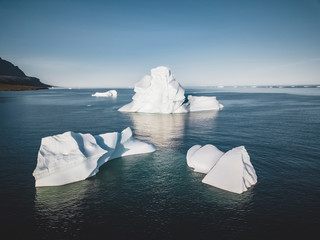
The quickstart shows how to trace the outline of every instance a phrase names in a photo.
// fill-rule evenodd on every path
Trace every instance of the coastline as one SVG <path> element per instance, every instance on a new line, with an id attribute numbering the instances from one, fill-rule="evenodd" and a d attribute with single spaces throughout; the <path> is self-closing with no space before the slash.
<path id="1" fill-rule="evenodd" d="M 12 76 L 0 75 L 0 91 L 19 91 L 34 90 L 47 89 L 52 86 L 41 82 L 38 78 L 25 76 L 25 77 L 16 76 Z"/>
<path id="2" fill-rule="evenodd" d="M 45 90 L 50 89 L 47 87 L 31 86 L 24 85 L 20 85 L 4 84 L 0 84 L 0 91 L 21 91 L 38 90 Z"/>

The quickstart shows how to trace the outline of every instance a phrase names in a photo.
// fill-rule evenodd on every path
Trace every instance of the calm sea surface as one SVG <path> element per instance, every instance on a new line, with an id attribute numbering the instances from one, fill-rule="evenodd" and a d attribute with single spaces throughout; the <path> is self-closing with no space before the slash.
<path id="1" fill-rule="evenodd" d="M 91 97 L 97 91 L 105 91 L 109 89 L 56 89 L 40 91 L 12 92 L 0 92 L 0 232 L 9 235 L 8 239 L 93 239 L 101 236 L 105 239 L 187 239 L 275 239 L 307 237 L 319 233 L 320 224 L 320 88 L 280 89 L 232 89 L 200 88 L 187 90 L 186 94 L 214 96 L 225 106 L 221 112 L 214 111 L 173 115 L 149 114 L 129 114 L 118 112 L 118 108 L 131 101 L 133 89 L 118 89 L 118 99 Z M 35 167 L 41 138 L 71 130 L 75 132 L 98 134 L 122 130 L 128 126 L 132 128 L 136 138 L 156 144 L 157 152 L 142 155 L 130 156 L 113 160 L 103 165 L 97 175 L 87 180 L 63 186 L 36 188 L 32 173 Z M 240 195 L 224 191 L 202 183 L 203 174 L 193 172 L 186 164 L 186 152 L 192 145 L 212 143 L 224 152 L 241 145 L 246 147 L 258 177 L 258 183 L 248 191 Z"/>

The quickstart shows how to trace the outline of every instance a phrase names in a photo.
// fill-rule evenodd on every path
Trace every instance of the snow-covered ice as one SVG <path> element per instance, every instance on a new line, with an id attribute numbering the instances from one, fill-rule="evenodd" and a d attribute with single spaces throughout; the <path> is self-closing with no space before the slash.
<path id="1" fill-rule="evenodd" d="M 209 144 L 202 147 L 199 145 L 194 146 L 189 149 L 186 157 L 188 166 L 194 168 L 194 170 L 198 172 L 207 173 L 207 175 L 203 178 L 202 182 L 213 186 L 222 189 L 239 194 L 247 190 L 251 186 L 257 183 L 257 175 L 250 161 L 250 158 L 244 146 L 237 147 L 225 153 L 222 152 L 214 146 Z"/>
<path id="2" fill-rule="evenodd" d="M 185 104 L 190 112 L 203 111 L 214 110 L 218 110 L 223 108 L 223 105 L 219 103 L 216 99 L 216 97 L 199 96 L 195 96 L 189 95 L 188 98 L 188 102 Z"/>
<path id="3" fill-rule="evenodd" d="M 129 155 L 147 153 L 155 151 L 156 149 L 154 145 L 137 140 L 132 135 L 132 130 L 128 127 L 120 133 L 116 132 L 102 134 L 94 136 L 90 134 L 75 133 L 70 131 L 62 134 L 42 138 L 41 145 L 38 154 L 37 165 L 33 173 L 36 187 L 45 186 L 53 186 L 62 185 L 83 180 L 94 175 L 99 171 L 99 167 L 109 160 Z"/>
<path id="4" fill-rule="evenodd" d="M 99 97 L 117 97 L 117 91 L 115 90 L 110 90 L 106 92 L 97 92 L 94 94 L 92 94 L 92 96 Z"/>
<path id="5" fill-rule="evenodd" d="M 120 108 L 119 111 L 126 112 L 162 113 L 181 113 L 193 111 L 218 110 L 223 107 L 216 99 L 215 97 L 200 97 L 188 96 L 188 102 L 184 103 L 185 101 L 184 89 L 174 78 L 169 68 L 162 66 L 151 69 L 151 75 L 147 75 L 140 80 L 139 82 L 135 84 L 134 90 L 135 94 L 132 98 L 132 102 Z"/>
<path id="6" fill-rule="evenodd" d="M 119 109 L 119 111 L 128 112 L 136 112 L 159 113 L 166 113 L 183 112 L 187 112 L 182 105 L 185 99 L 184 93 L 184 89 L 180 85 L 174 78 L 170 70 L 166 67 L 159 67 L 151 69 L 151 76 L 147 75 L 144 77 L 137 84 L 136 82 L 134 90 L 136 94 L 132 97 L 133 101 Z"/>
<path id="7" fill-rule="evenodd" d="M 204 178 L 202 182 L 222 189 L 240 194 L 245 191 L 257 182 L 257 178 L 256 173 L 250 161 L 250 158 L 244 146 L 240 146 L 232 149 L 225 153 L 219 160 L 216 164 Z"/>
<path id="8" fill-rule="evenodd" d="M 194 168 L 194 171 L 203 173 L 207 174 L 211 169 L 217 162 L 224 153 L 214 146 L 210 144 L 208 144 L 202 147 L 199 145 L 195 145 L 188 150 L 187 155 L 187 162 L 188 166 Z"/>

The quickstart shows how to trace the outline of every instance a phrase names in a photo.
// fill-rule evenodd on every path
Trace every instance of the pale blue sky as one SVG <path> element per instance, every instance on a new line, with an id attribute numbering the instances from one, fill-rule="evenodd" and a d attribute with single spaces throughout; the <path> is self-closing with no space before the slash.
<path id="1" fill-rule="evenodd" d="M 0 0 L 0 21 L 0 57 L 10 61 L 19 66 L 28 75 L 39 77 L 42 81 L 50 84 L 69 87 L 131 87 L 154 67 L 162 65 L 170 67 L 175 77 L 183 86 L 226 85 L 307 84 L 320 84 L 320 0 L 292 0 L 238 1 L 234 0 L 224 1 L 205 0 L 167 1 L 117 0 L 107 1 L 43 1 Z"/>

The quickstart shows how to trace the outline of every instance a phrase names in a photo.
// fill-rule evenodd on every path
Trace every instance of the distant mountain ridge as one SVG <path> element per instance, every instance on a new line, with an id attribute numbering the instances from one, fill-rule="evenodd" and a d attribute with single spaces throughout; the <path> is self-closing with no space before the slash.
<path id="1" fill-rule="evenodd" d="M 38 78 L 27 76 L 26 76 L 24 72 L 17 66 L 16 66 L 10 62 L 0 58 L 0 91 L 30 90 L 47 89 L 52 86 L 42 83 Z"/>
<path id="2" fill-rule="evenodd" d="M 0 75 L 14 76 L 25 77 L 26 77 L 25 73 L 18 67 L 14 65 L 10 62 L 5 60 L 0 57 Z"/>

